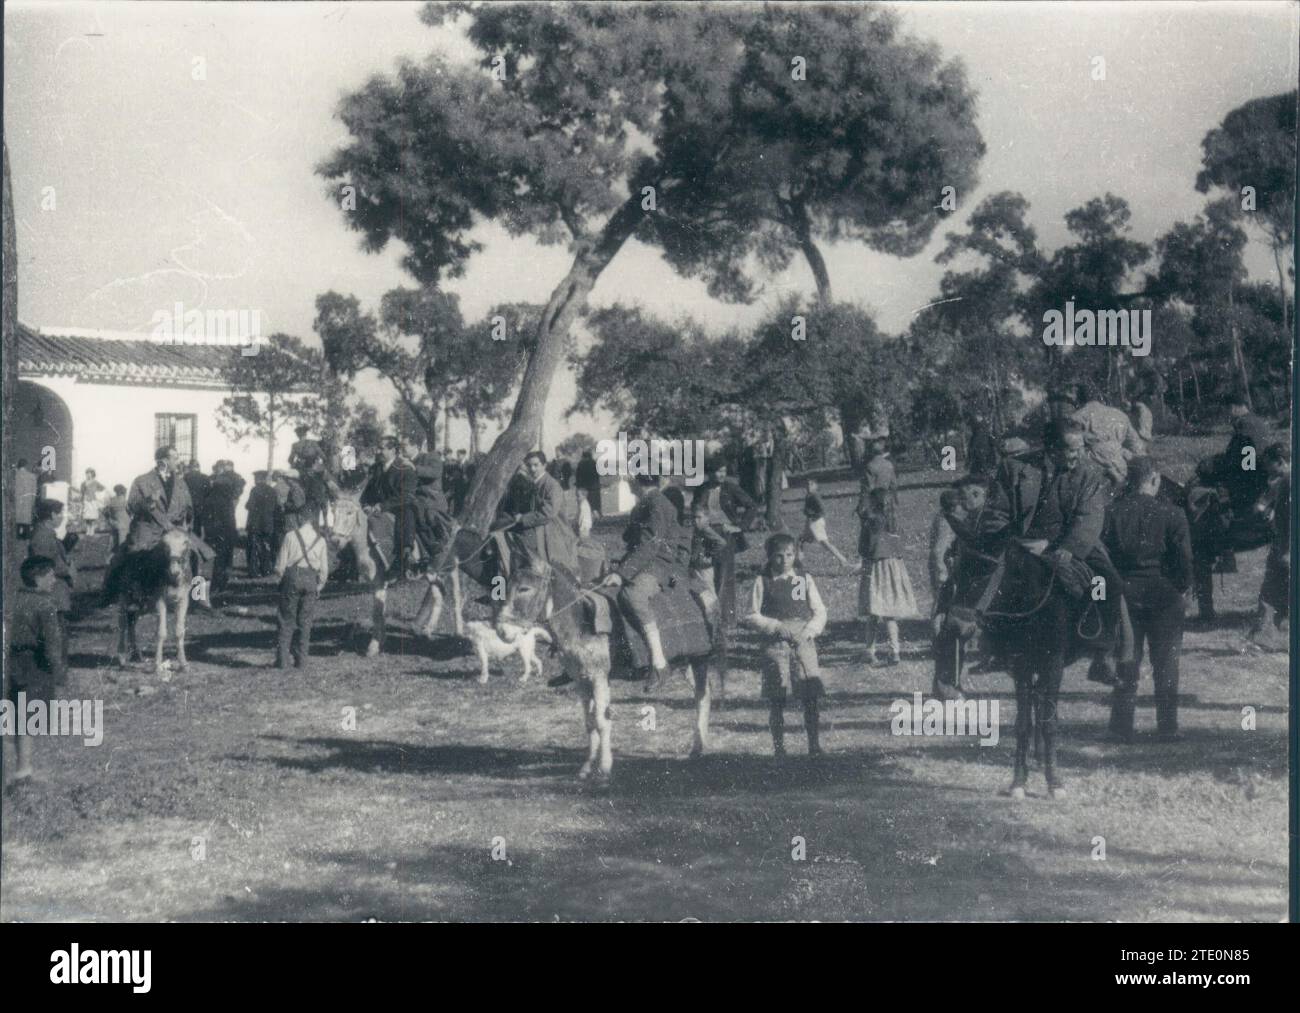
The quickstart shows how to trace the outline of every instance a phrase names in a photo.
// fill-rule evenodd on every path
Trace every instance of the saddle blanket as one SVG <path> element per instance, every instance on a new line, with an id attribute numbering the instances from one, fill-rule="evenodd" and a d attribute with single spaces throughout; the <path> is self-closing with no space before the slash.
<path id="1" fill-rule="evenodd" d="M 671 661 L 709 653 L 715 646 L 701 607 L 686 582 L 680 582 L 656 595 L 653 602 L 665 656 Z M 595 588 L 590 595 L 607 599 L 609 620 L 612 625 L 612 667 L 629 673 L 650 667 L 650 650 L 637 625 L 626 617 L 616 601 L 619 588 Z M 590 604 L 585 617 L 592 623 L 596 615 L 606 612 Z"/>

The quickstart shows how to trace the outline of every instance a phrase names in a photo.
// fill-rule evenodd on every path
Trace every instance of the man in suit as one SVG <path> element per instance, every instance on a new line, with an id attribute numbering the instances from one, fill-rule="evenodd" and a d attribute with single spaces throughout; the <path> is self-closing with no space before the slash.
<path id="1" fill-rule="evenodd" d="M 235 472 L 231 461 L 225 460 L 217 462 L 209 491 L 209 527 L 208 536 L 216 553 L 213 581 L 213 593 L 222 593 L 227 586 L 238 534 L 235 516 L 236 507 L 245 486 L 245 480 Z"/>
<path id="2" fill-rule="evenodd" d="M 1009 458 L 1004 461 L 994 482 L 988 507 L 1008 531 L 1059 569 L 1078 559 L 1106 579 L 1106 598 L 1098 603 L 1110 629 L 1117 629 L 1124 613 L 1122 583 L 1101 542 L 1109 482 L 1096 466 L 1087 461 L 1083 427 L 1071 418 L 1050 423 L 1045 431 L 1046 451 L 1036 459 Z M 1088 678 L 1112 686 L 1117 680 L 1110 648 L 1097 648 Z"/>
<path id="3" fill-rule="evenodd" d="M 263 470 L 254 472 L 254 485 L 250 491 L 247 506 L 246 540 L 248 569 L 250 577 L 262 577 L 269 574 L 274 564 L 274 557 L 271 550 L 275 528 L 276 512 L 278 504 L 275 491 L 267 481 L 268 473 Z"/>
<path id="4" fill-rule="evenodd" d="M 1162 478 L 1149 456 L 1129 460 L 1127 492 L 1107 510 L 1102 540 L 1123 582 L 1134 631 L 1134 659 L 1119 666 L 1119 681 L 1111 701 L 1110 736 L 1126 742 L 1133 738 L 1136 697 L 1144 641 L 1149 644 L 1156 703 L 1157 731 L 1162 740 L 1177 737 L 1177 705 L 1180 649 L 1184 617 L 1184 595 L 1192 580 L 1192 553 L 1186 513 L 1157 497 Z"/>
<path id="5" fill-rule="evenodd" d="M 581 494 L 586 496 L 593 514 L 599 516 L 601 511 L 600 495 L 601 491 L 600 475 L 591 449 L 584 449 L 576 468 L 575 478 L 577 488 Z"/>
<path id="6" fill-rule="evenodd" d="M 137 477 L 132 483 L 127 498 L 127 510 L 131 518 L 130 528 L 125 539 L 114 554 L 105 577 L 105 604 L 110 603 L 114 592 L 117 572 L 128 553 L 150 549 L 159 542 L 167 531 L 176 528 L 190 532 L 194 513 L 187 485 L 180 473 L 178 453 L 174 447 L 161 447 L 155 453 L 155 468 Z M 196 558 L 194 571 L 210 582 L 213 551 L 196 533 L 191 533 Z M 200 607 L 211 609 L 210 597 L 205 594 L 195 599 Z"/>
<path id="7" fill-rule="evenodd" d="M 418 480 L 414 467 L 399 455 L 399 440 L 390 435 L 382 440 L 376 467 L 362 492 L 360 503 L 372 513 L 381 512 L 392 514 L 396 523 L 396 539 L 400 558 L 397 572 L 403 574 L 414 547 L 416 510 L 414 500 L 418 484 Z"/>
<path id="8" fill-rule="evenodd" d="M 507 530 L 511 544 L 510 549 L 521 557 L 513 566 L 517 568 L 538 568 L 537 564 L 559 563 L 573 573 L 578 573 L 576 536 L 565 513 L 563 492 L 558 481 L 547 472 L 545 452 L 533 450 L 524 457 L 524 476 L 514 487 L 494 528 Z"/>
<path id="9" fill-rule="evenodd" d="M 208 496 L 211 486 L 211 478 L 203 474 L 197 461 L 192 459 L 184 469 L 184 481 L 189 494 L 193 512 L 192 525 L 195 532 L 206 536 L 208 523 Z"/>

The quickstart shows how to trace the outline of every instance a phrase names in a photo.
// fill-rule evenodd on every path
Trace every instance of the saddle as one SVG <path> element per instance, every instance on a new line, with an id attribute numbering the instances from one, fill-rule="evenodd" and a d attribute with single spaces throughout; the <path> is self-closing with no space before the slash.
<path id="1" fill-rule="evenodd" d="M 712 653 L 717 645 L 714 626 L 710 624 L 703 607 L 686 581 L 680 581 L 657 594 L 652 601 L 665 655 L 670 661 Z M 619 588 L 598 587 L 584 593 L 582 615 L 584 629 L 591 633 L 608 633 L 611 638 L 611 659 L 614 668 L 629 673 L 650 667 L 651 661 L 650 649 L 636 623 L 624 614 L 617 600 Z"/>

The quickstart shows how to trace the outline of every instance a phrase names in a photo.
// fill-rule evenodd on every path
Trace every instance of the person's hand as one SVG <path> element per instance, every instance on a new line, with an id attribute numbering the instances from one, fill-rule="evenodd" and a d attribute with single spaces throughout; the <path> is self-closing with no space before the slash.
<path id="1" fill-rule="evenodd" d="M 601 586 L 618 587 L 622 585 L 623 581 L 622 577 L 617 573 L 611 573 L 603 580 Z"/>
<path id="2" fill-rule="evenodd" d="M 1067 563 L 1073 558 L 1071 553 L 1067 550 L 1063 548 L 1059 548 L 1047 554 L 1054 564 L 1058 567 Z"/>

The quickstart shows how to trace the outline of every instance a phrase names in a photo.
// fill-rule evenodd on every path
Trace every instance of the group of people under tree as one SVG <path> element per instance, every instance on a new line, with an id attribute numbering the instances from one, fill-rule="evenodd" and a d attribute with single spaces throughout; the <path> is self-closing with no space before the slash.
<path id="1" fill-rule="evenodd" d="M 1151 655 L 1159 735 L 1176 736 L 1179 662 L 1187 590 L 1194 589 L 1204 620 L 1215 618 L 1209 586 L 1216 555 L 1197 552 L 1185 510 L 1163 495 L 1163 478 L 1150 455 L 1150 420 L 1109 407 L 1094 387 L 1054 387 L 1041 407 L 1000 437 L 983 425 L 972 434 L 967 473 L 940 495 L 940 511 L 931 526 L 930 577 L 935 597 L 936 692 L 960 695 L 950 642 L 957 628 L 945 622 L 970 558 L 998 558 L 1012 539 L 1050 563 L 1063 584 L 1083 596 L 1099 577 L 1108 593 L 1096 599 L 1106 634 L 1097 640 L 1088 678 L 1113 687 L 1111 733 L 1124 740 L 1132 738 L 1138 673 L 1144 649 Z M 816 481 L 809 481 L 800 539 L 777 533 L 767 540 L 764 564 L 747 599 L 738 604 L 735 557 L 747 547 L 746 534 L 761 527 L 761 506 L 730 475 L 724 457 L 708 460 L 703 483 L 691 491 L 660 475 L 640 476 L 619 562 L 592 568 L 580 557 L 599 498 L 599 479 L 589 452 L 567 473 L 539 451 L 529 452 L 502 500 L 488 543 L 498 573 L 557 565 L 607 586 L 644 637 L 651 657 L 646 691 L 657 688 L 668 668 L 655 613 L 655 596 L 682 581 L 693 591 L 716 637 L 726 639 L 739 623 L 762 639 L 763 685 L 775 751 L 784 752 L 784 706 L 791 695 L 803 703 L 810 752 L 818 753 L 819 701 L 824 693 L 815 644 L 828 619 L 826 604 L 801 559 L 801 544 L 819 545 L 860 578 L 857 612 L 864 621 L 868 661 L 876 663 L 875 640 L 883 629 L 892 665 L 901 660 L 900 620 L 920 617 L 899 535 L 897 474 L 889 453 L 890 429 L 866 430 L 858 502 L 860 562 L 855 567 L 830 541 Z M 435 453 L 403 454 L 397 437 L 383 438 L 374 462 L 349 478 L 332 452 L 300 429 L 286 470 L 255 473 L 248 503 L 247 556 L 250 577 L 275 574 L 281 582 L 276 664 L 307 663 L 315 601 L 333 569 L 325 536 L 332 502 L 360 474 L 360 501 L 372 518 L 391 518 L 398 551 L 389 578 L 404 576 L 415 559 L 435 560 L 456 522 L 442 461 Z M 234 514 L 245 484 L 229 461 L 218 461 L 210 476 L 181 465 L 175 447 L 161 447 L 152 469 L 116 491 L 128 523 L 111 501 L 105 511 L 117 534 L 105 588 L 127 554 L 150 549 L 172 528 L 191 532 L 196 572 L 207 576 L 211 591 L 194 599 L 208 608 L 227 583 L 238 533 Z M 1224 451 L 1199 463 L 1195 482 L 1220 493 L 1228 513 L 1266 528 L 1269 547 L 1256 627 L 1284 629 L 1289 614 L 1290 452 L 1241 401 L 1229 407 L 1233 432 Z M 15 629 L 25 682 L 36 691 L 65 674 L 75 569 L 69 538 L 60 538 L 64 504 L 39 497 L 34 507 Z M 469 468 L 457 461 L 461 482 Z"/>

